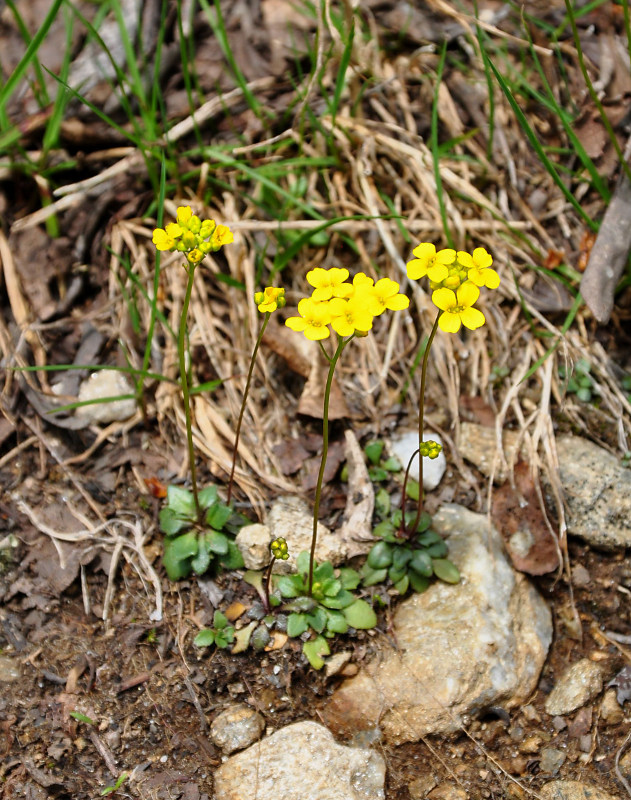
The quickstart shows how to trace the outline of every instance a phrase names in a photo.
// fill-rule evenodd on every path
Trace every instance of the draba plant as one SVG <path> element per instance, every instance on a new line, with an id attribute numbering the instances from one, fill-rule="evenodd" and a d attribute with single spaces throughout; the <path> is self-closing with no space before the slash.
<path id="1" fill-rule="evenodd" d="M 311 297 L 300 300 L 298 307 L 298 316 L 289 317 L 285 323 L 290 329 L 303 333 L 309 340 L 318 341 L 329 366 L 325 388 L 323 410 L 323 447 L 315 494 L 312 538 L 304 594 L 311 599 L 314 594 L 315 553 L 317 541 L 317 528 L 322 485 L 328 450 L 330 392 L 335 368 L 345 347 L 353 338 L 366 335 L 373 325 L 373 319 L 388 310 L 401 310 L 409 307 L 409 299 L 399 292 L 399 284 L 386 277 L 376 282 L 360 271 L 349 283 L 349 271 L 343 267 L 326 269 L 318 267 L 307 273 L 307 281 L 314 288 Z M 331 356 L 321 342 L 330 337 L 332 329 L 337 336 L 337 345 Z"/>
<path id="2" fill-rule="evenodd" d="M 191 491 L 173 486 L 168 487 L 166 506 L 160 512 L 160 524 L 166 538 L 163 562 L 169 578 L 175 580 L 186 576 L 192 571 L 201 575 L 212 565 L 219 563 L 228 568 L 237 568 L 243 565 L 241 556 L 232 539 L 225 532 L 233 533 L 237 522 L 229 506 L 219 500 L 216 487 L 210 486 L 200 491 L 198 486 L 193 438 L 190 400 L 191 376 L 187 361 L 187 319 L 196 268 L 200 265 L 206 255 L 233 241 L 233 235 L 229 228 L 210 219 L 200 219 L 188 205 L 177 208 L 176 221 L 154 230 L 152 240 L 158 251 L 181 252 L 187 276 L 187 282 L 178 329 L 178 346 L 179 378 L 184 408 L 191 487 Z"/>

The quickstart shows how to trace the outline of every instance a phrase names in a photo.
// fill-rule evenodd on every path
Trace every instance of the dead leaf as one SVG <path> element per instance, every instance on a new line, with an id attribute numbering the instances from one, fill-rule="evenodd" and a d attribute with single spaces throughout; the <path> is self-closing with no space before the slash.
<path id="1" fill-rule="evenodd" d="M 494 525 L 503 536 L 507 550 L 516 569 L 529 575 L 542 575 L 553 571 L 559 567 L 558 546 L 546 523 L 527 462 L 518 461 L 514 469 L 516 491 L 508 481 L 496 490 L 493 496 L 492 517 Z"/>
<path id="2" fill-rule="evenodd" d="M 288 634 L 278 631 L 273 631 L 270 643 L 263 649 L 266 651 L 270 651 L 282 649 L 286 643 L 288 639 Z"/>
<path id="3" fill-rule="evenodd" d="M 470 422 L 479 424 L 485 427 L 491 428 L 495 428 L 495 412 L 491 406 L 482 398 L 478 396 L 473 396 L 461 395 L 459 404 L 462 415 L 462 418 Z"/>
<path id="4" fill-rule="evenodd" d="M 329 444 L 328 455 L 323 478 L 323 485 L 331 482 L 334 478 L 345 457 L 344 446 L 341 441 L 334 441 Z M 309 491 L 315 488 L 317 483 L 317 476 L 319 471 L 321 460 L 319 455 L 310 459 L 305 464 L 307 471 L 302 483 L 303 489 Z"/>
<path id="5" fill-rule="evenodd" d="M 300 440 L 296 438 L 292 438 L 274 446 L 273 449 L 274 454 L 280 463 L 280 468 L 283 475 L 290 475 L 294 474 L 298 471 L 309 456 L 309 452 L 304 446 Z"/>
<path id="6" fill-rule="evenodd" d="M 234 601 L 224 612 L 224 614 L 228 620 L 228 621 L 233 622 L 239 618 L 247 610 L 247 606 L 242 603 L 238 601 Z"/>

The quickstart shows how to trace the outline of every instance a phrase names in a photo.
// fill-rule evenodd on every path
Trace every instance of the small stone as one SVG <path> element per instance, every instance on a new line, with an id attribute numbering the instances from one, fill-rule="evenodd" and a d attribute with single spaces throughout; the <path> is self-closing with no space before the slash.
<path id="1" fill-rule="evenodd" d="M 601 668 L 596 664 L 585 658 L 572 665 L 565 672 L 546 700 L 544 707 L 547 713 L 552 716 L 568 714 L 584 706 L 596 697 L 602 690 L 603 685 Z"/>
<path id="2" fill-rule="evenodd" d="M 462 789 L 446 783 L 438 786 L 429 793 L 428 800 L 467 800 L 468 794 Z"/>
<path id="3" fill-rule="evenodd" d="M 13 658 L 6 656 L 0 656 L 0 682 L 10 683 L 20 679 L 20 670 L 19 663 Z"/>
<path id="4" fill-rule="evenodd" d="M 623 711 L 617 700 L 615 689 L 607 689 L 604 695 L 600 711 L 600 719 L 608 726 L 613 726 L 618 724 L 623 721 L 624 715 Z"/>
<path id="5" fill-rule="evenodd" d="M 617 800 L 611 795 L 596 787 L 576 781 L 568 780 L 557 780 L 548 783 L 539 790 L 539 797 L 543 800 Z"/>
<path id="6" fill-rule="evenodd" d="M 408 790 L 411 800 L 425 800 L 430 791 L 436 787 L 437 781 L 433 775 L 426 775 L 413 780 L 408 786 Z"/>
<path id="7" fill-rule="evenodd" d="M 243 558 L 245 567 L 250 570 L 262 570 L 268 565 L 271 559 L 270 545 L 274 538 L 272 533 L 267 525 L 257 523 L 244 526 L 237 535 L 235 541 Z"/>
<path id="8" fill-rule="evenodd" d="M 591 577 L 587 569 L 582 564 L 578 564 L 572 568 L 572 583 L 578 588 L 582 588 L 590 585 L 592 581 Z"/>
<path id="9" fill-rule="evenodd" d="M 374 751 L 338 745 L 326 728 L 312 721 L 303 721 L 280 729 L 248 749 L 230 758 L 215 771 L 214 778 L 215 800 L 252 800 L 256 786 L 256 800 L 327 800 L 331 798 L 350 800 L 384 800 L 385 763 L 381 755 Z"/>
<path id="10" fill-rule="evenodd" d="M 419 447 L 418 432 L 407 432 L 393 439 L 390 445 L 390 449 L 393 455 L 397 457 L 405 470 L 411 457 Z M 446 470 L 446 458 L 443 450 L 436 459 L 424 458 L 423 465 L 423 487 L 428 491 L 435 489 L 439 484 Z M 419 458 L 417 453 L 412 463 L 409 474 L 417 482 L 419 478 Z M 433 440 L 442 446 L 442 440 L 438 434 L 431 432 L 423 433 L 423 441 Z"/>
<path id="11" fill-rule="evenodd" d="M 349 651 L 336 653 L 326 660 L 325 665 L 325 677 L 329 678 L 339 673 L 350 660 L 352 653 Z"/>
<path id="12" fill-rule="evenodd" d="M 520 751 L 524 753 L 533 754 L 539 752 L 540 749 L 543 743 L 542 737 L 536 734 L 532 734 L 534 735 L 529 736 L 523 740 L 520 746 Z"/>
<path id="13" fill-rule="evenodd" d="M 550 747 L 546 747 L 541 750 L 539 767 L 541 772 L 546 775 L 555 775 L 566 760 L 566 754 L 558 749 Z"/>
<path id="14" fill-rule="evenodd" d="M 225 754 L 230 754 L 236 751 L 241 750 L 249 746 L 259 739 L 265 727 L 265 722 L 262 716 L 255 710 L 244 704 L 232 705 L 217 716 L 211 723 L 210 736 L 214 744 L 220 748 Z"/>
<path id="15" fill-rule="evenodd" d="M 115 370 L 100 370 L 91 374 L 81 385 L 77 400 L 82 402 L 133 394 L 134 390 L 124 374 Z M 125 420 L 132 416 L 135 412 L 137 406 L 134 398 L 121 400 L 114 400 L 92 403 L 88 405 L 78 407 L 75 411 L 76 416 L 87 418 L 93 423 L 107 423 Z"/>

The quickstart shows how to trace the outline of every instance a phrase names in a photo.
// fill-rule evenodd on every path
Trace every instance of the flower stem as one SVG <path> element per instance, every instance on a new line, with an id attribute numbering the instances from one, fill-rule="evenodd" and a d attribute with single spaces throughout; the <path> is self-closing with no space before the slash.
<path id="1" fill-rule="evenodd" d="M 256 357 L 268 322 L 271 315 L 270 312 L 266 312 L 257 340 L 254 347 L 249 367 L 246 383 L 237 424 L 233 452 L 233 457 L 227 492 L 227 504 L 230 504 L 234 480 L 235 468 L 241 429 L 245 408 L 247 400 Z"/>
<path id="2" fill-rule="evenodd" d="M 265 600 L 264 598 L 264 605 L 265 611 L 269 614 L 271 610 L 270 597 L 270 588 L 272 572 L 273 566 L 276 560 L 275 556 L 272 553 L 272 557 L 266 571 L 264 580 L 263 585 Z"/>
<path id="3" fill-rule="evenodd" d="M 440 309 L 436 317 L 428 339 L 423 357 L 421 373 L 421 382 L 419 396 L 419 449 L 423 441 L 426 378 L 428 361 L 431 346 L 438 328 L 438 323 L 441 312 Z M 416 516 L 411 528 L 408 531 L 408 535 L 411 539 L 415 533 L 420 520 L 423 509 L 423 456 L 419 451 L 419 497 Z M 402 523 L 405 527 L 405 489 L 402 498 Z"/>
<path id="4" fill-rule="evenodd" d="M 336 365 L 345 345 L 353 338 L 352 336 L 345 340 L 340 337 L 338 346 L 332 358 L 327 357 L 329 361 L 329 369 L 325 389 L 323 411 L 323 441 L 321 462 L 317 480 L 314 504 L 313 530 L 310 553 L 308 584 L 307 596 L 312 597 L 313 577 L 316 545 L 317 541 L 317 528 L 322 486 L 328 451 L 329 423 L 329 402 L 333 376 Z"/>
<path id="5" fill-rule="evenodd" d="M 187 319 L 194 278 L 195 266 L 190 264 L 186 264 L 188 280 L 182 307 L 178 336 L 178 349 L 180 380 L 186 424 L 187 443 L 192 489 L 198 523 L 202 523 L 202 511 L 199 500 L 194 446 L 193 442 L 189 384 L 190 378 L 186 362 L 186 347 Z"/>

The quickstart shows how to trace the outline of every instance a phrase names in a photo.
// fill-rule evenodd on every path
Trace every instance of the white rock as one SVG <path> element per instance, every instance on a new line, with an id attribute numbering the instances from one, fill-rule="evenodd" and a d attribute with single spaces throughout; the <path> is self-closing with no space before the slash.
<path id="1" fill-rule="evenodd" d="M 211 725 L 210 736 L 214 744 L 218 746 L 224 753 L 229 754 L 250 746 L 259 739 L 265 727 L 264 718 L 255 709 L 243 704 L 238 704 L 229 707 L 215 718 Z"/>
<path id="2" fill-rule="evenodd" d="M 230 758 L 214 774 L 215 800 L 280 800 L 384 800 L 385 763 L 381 755 L 373 751 L 337 745 L 329 731 L 318 723 L 305 721 L 282 728 L 248 749 Z"/>
<path id="3" fill-rule="evenodd" d="M 568 780 L 555 780 L 544 785 L 539 791 L 539 796 L 544 800 L 617 800 L 617 798 L 606 792 L 596 787 L 576 781 Z"/>
<path id="4" fill-rule="evenodd" d="M 236 537 L 235 542 L 241 553 L 246 568 L 252 570 L 262 570 L 268 565 L 271 559 L 270 545 L 274 538 L 270 529 L 267 525 L 257 523 L 250 525 L 244 526 L 239 532 Z"/>
<path id="5" fill-rule="evenodd" d="M 464 717 L 491 705 L 516 706 L 524 703 L 536 686 L 552 637 L 551 615 L 546 603 L 523 575 L 514 571 L 505 556 L 500 535 L 489 525 L 486 517 L 455 505 L 442 507 L 434 519 L 434 530 L 448 537 L 449 557 L 459 568 L 464 580 L 457 586 L 437 581 L 424 593 L 413 595 L 400 605 L 394 617 L 394 637 L 399 648 L 380 652 L 354 677 L 337 689 L 325 710 L 325 719 L 333 730 L 347 732 L 379 727 L 391 743 L 415 741 L 428 734 L 452 732 L 460 729 Z"/>
<path id="6" fill-rule="evenodd" d="M 559 475 L 567 506 L 568 533 L 581 537 L 591 544 L 608 549 L 631 547 L 631 470 L 623 467 L 614 455 L 581 437 L 567 435 L 558 438 L 556 444 L 559 463 Z"/>
<path id="7" fill-rule="evenodd" d="M 20 666 L 17 660 L 8 656 L 0 656 L 0 682 L 9 683 L 19 680 L 21 676 L 20 671 Z"/>
<path id="8" fill-rule="evenodd" d="M 496 432 L 494 428 L 464 421 L 460 426 L 458 444 L 458 449 L 461 456 L 473 464 L 488 478 L 493 471 L 495 482 L 502 483 L 508 476 L 508 472 L 502 465 L 497 449 Z M 509 466 L 513 463 L 520 440 L 520 436 L 516 431 L 504 430 L 502 434 L 502 443 L 504 458 Z M 522 438 L 522 450 L 520 455 L 526 456 Z"/>
<path id="9" fill-rule="evenodd" d="M 545 709 L 547 713 L 553 716 L 568 714 L 587 704 L 602 691 L 603 685 L 602 671 L 598 664 L 584 658 L 569 667 L 564 673 L 545 701 Z"/>
<path id="10" fill-rule="evenodd" d="M 125 395 L 133 394 L 134 390 L 124 374 L 114 370 L 101 370 L 91 374 L 87 379 L 82 382 L 77 399 L 81 402 Z M 129 399 L 95 403 L 77 408 L 74 414 L 88 419 L 93 423 L 106 423 L 125 420 L 132 416 L 136 410 L 136 402 L 134 398 Z"/>
<path id="11" fill-rule="evenodd" d="M 418 432 L 407 432 L 391 440 L 390 450 L 399 460 L 405 470 L 411 457 L 418 448 Z M 436 459 L 424 458 L 423 465 L 423 488 L 429 492 L 438 486 L 446 470 L 446 457 L 442 450 Z M 414 480 L 419 481 L 419 459 L 417 454 L 410 468 L 410 475 Z M 442 440 L 438 434 L 426 431 L 423 435 L 423 441 L 433 440 L 442 446 Z"/>

